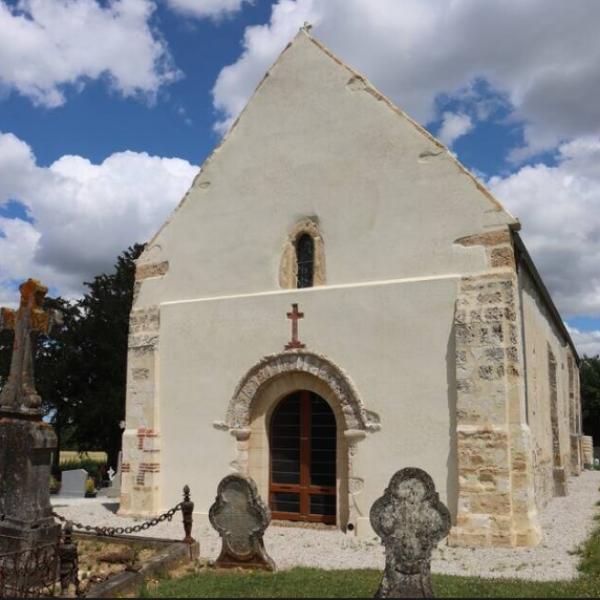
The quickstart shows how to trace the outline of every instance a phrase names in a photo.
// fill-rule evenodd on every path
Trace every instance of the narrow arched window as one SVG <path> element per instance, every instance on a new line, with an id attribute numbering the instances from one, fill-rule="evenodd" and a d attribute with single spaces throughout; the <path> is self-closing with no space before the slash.
<path id="1" fill-rule="evenodd" d="M 296 244 L 297 274 L 297 287 L 300 288 L 312 287 L 314 276 L 314 242 L 313 238 L 310 234 L 304 233 L 297 239 Z"/>

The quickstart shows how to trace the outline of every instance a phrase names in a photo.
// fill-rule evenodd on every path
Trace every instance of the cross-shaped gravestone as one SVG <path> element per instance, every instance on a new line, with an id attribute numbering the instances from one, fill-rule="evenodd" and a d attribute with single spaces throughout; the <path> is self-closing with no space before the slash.
<path id="1" fill-rule="evenodd" d="M 292 311 L 287 313 L 287 318 L 292 321 L 292 339 L 285 347 L 286 350 L 293 349 L 300 349 L 305 347 L 305 344 L 301 343 L 298 337 L 298 321 L 304 317 L 304 313 L 298 311 L 298 304 L 293 303 L 292 306 Z"/>
<path id="2" fill-rule="evenodd" d="M 425 471 L 417 468 L 405 468 L 394 474 L 383 495 L 373 505 L 370 512 L 370 520 L 373 528 L 382 541 L 385 548 L 386 562 L 383 578 L 375 597 L 382 598 L 417 597 L 433 597 L 433 592 L 430 573 L 432 552 L 442 538 L 446 537 L 450 529 L 450 514 L 446 506 L 440 501 L 432 479 Z"/>
<path id="3" fill-rule="evenodd" d="M 33 360 L 33 334 L 40 333 L 47 333 L 54 322 L 59 320 L 61 314 L 56 311 L 47 311 L 42 308 L 47 288 L 38 281 L 33 279 L 29 279 L 20 286 L 21 298 L 18 310 L 4 308 L 0 309 L 0 330 L 14 330 L 14 338 L 11 365 L 8 379 L 0 394 L 0 414 L 19 414 L 37 415 L 41 414 L 41 399 L 35 388 Z"/>
<path id="4" fill-rule="evenodd" d="M 209 512 L 209 519 L 212 525 L 218 532 L 222 540 L 222 549 L 214 566 L 227 568 L 234 567 L 254 568 L 270 570 L 275 570 L 275 564 L 264 548 L 263 533 L 271 521 L 270 511 L 259 496 L 255 483 L 251 478 L 238 474 L 232 474 L 222 479 L 218 486 L 216 499 Z"/>

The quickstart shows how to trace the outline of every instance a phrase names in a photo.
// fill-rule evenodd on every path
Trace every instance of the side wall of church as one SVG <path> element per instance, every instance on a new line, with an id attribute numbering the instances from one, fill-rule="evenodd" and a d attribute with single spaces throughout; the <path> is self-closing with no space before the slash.
<path id="1" fill-rule="evenodd" d="M 524 265 L 519 270 L 525 346 L 527 417 L 532 434 L 533 466 L 537 505 L 541 509 L 554 496 L 568 494 L 568 475 L 578 475 L 581 469 L 581 462 L 579 446 L 580 426 L 579 374 L 573 353 L 556 327 L 529 271 Z"/>

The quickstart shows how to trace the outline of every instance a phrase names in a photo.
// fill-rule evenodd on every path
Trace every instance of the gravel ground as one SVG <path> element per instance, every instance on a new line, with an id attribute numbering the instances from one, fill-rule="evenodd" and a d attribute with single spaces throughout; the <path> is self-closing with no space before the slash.
<path id="1" fill-rule="evenodd" d="M 448 547 L 444 541 L 435 553 L 432 568 L 433 572 L 459 575 L 489 577 L 510 577 L 533 580 L 565 580 L 577 577 L 578 556 L 571 553 L 590 535 L 594 527 L 595 502 L 599 499 L 600 472 L 586 471 L 581 476 L 570 479 L 569 497 L 553 499 L 540 515 L 544 538 L 536 548 L 522 549 L 484 548 L 473 549 Z M 265 535 L 265 546 L 280 570 L 298 566 L 308 566 L 329 569 L 352 568 L 371 568 L 382 569 L 384 564 L 383 551 L 378 538 L 357 539 L 334 530 L 271 525 Z M 65 506 L 60 497 L 53 497 L 52 501 L 58 513 L 68 518 L 87 524 L 110 526 L 125 526 L 135 524 L 136 520 L 115 515 L 117 504 L 108 501 L 92 502 L 82 500 Z M 194 526 L 193 536 L 201 542 L 201 556 L 215 559 L 220 549 L 219 535 L 209 526 Z M 140 535 L 178 539 L 182 536 L 181 518 L 179 513 L 171 523 L 163 522 Z"/>

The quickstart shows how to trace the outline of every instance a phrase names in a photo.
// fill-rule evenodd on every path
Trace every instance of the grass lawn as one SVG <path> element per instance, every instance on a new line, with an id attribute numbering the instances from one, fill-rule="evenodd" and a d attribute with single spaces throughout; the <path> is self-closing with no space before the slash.
<path id="1" fill-rule="evenodd" d="M 373 597 L 381 577 L 381 572 L 372 570 L 347 570 L 329 571 L 305 568 L 297 568 L 272 574 L 255 572 L 243 573 L 205 571 L 175 579 L 161 579 L 157 586 L 147 585 L 142 588 L 140 597 L 244 597 L 249 598 L 272 597 Z M 569 582 L 532 582 L 520 580 L 496 579 L 434 575 L 434 590 L 437 597 L 477 597 L 481 598 L 502 597 L 600 597 L 600 577 L 584 576 Z"/>
<path id="2" fill-rule="evenodd" d="M 248 598 L 275 597 L 373 597 L 381 578 L 381 572 L 373 570 L 347 570 L 329 571 L 311 568 L 297 568 L 276 573 L 217 571 L 206 569 L 176 578 L 164 577 L 156 581 L 145 582 L 138 596 L 145 597 L 244 597 Z M 512 579 L 491 579 L 442 575 L 433 575 L 435 595 L 439 597 L 478 597 L 482 598 L 501 597 L 600 597 L 600 526 L 587 541 L 581 550 L 580 575 L 577 579 L 570 581 L 537 582 Z"/>

